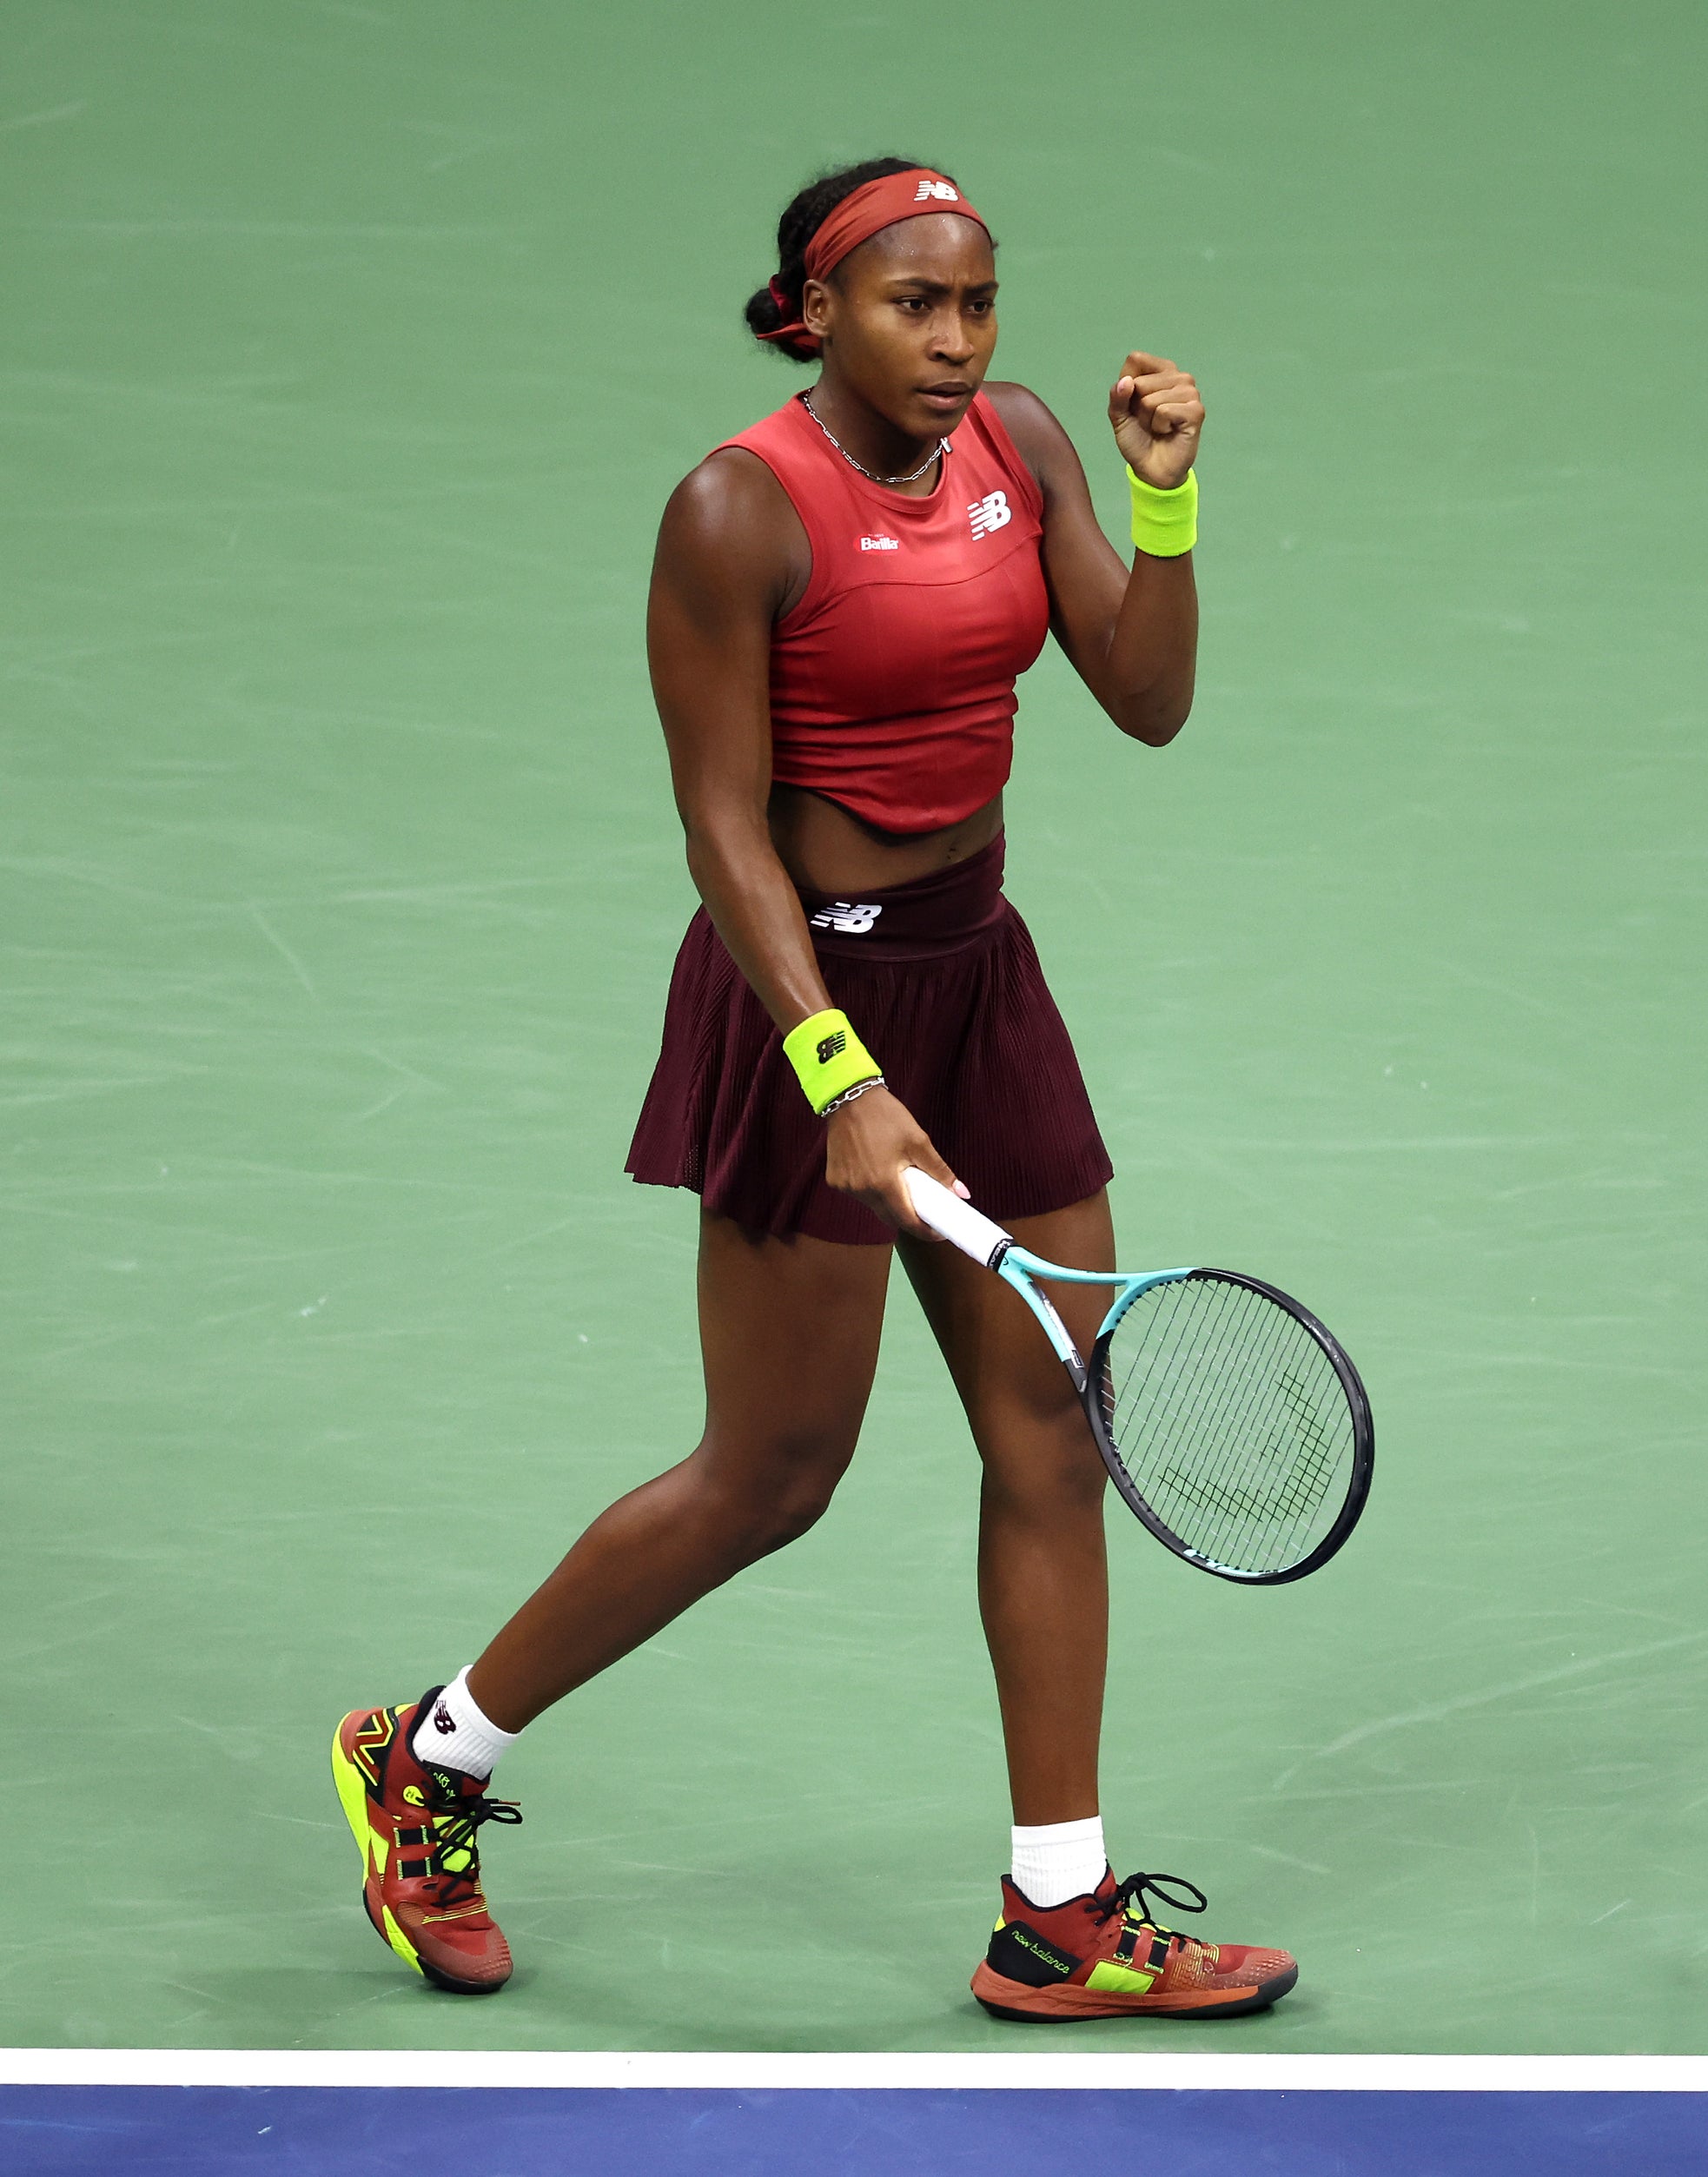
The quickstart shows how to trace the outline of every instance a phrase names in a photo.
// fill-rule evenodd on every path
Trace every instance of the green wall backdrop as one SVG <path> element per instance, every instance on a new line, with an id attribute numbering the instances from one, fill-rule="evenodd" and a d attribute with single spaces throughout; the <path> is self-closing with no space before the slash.
<path id="1" fill-rule="evenodd" d="M 0 110 L 5 683 L 0 1206 L 9 1867 L 0 2039 L 27 2044 L 1679 2051 L 1708 2048 L 1703 1548 L 1703 874 L 1700 9 L 1683 4 L 1114 5 L 799 6 L 14 3 Z M 1228 2026 L 1012 2029 L 966 1995 L 1007 1844 L 999 1743 L 971 1595 L 974 1472 L 956 1407 L 901 1289 L 864 1452 L 828 1521 L 557 1712 L 505 1769 L 528 1821 L 488 1849 L 489 1887 L 521 1967 L 495 2004 L 434 1997 L 373 1942 L 323 1758 L 336 1714 L 453 1672 L 606 1499 L 685 1449 L 699 1426 L 690 1198 L 632 1188 L 620 1168 L 689 893 L 645 678 L 639 616 L 653 525 L 676 477 L 799 381 L 739 331 L 780 203 L 816 165 L 896 148 L 958 173 L 1000 233 L 1005 374 L 1033 384 L 1076 433 L 1113 533 L 1122 496 L 1102 405 L 1129 343 L 1189 364 L 1206 387 L 1204 674 L 1193 725 L 1163 756 L 1122 743 L 1054 656 L 1024 683 L 1010 864 L 1110 1135 L 1125 1255 L 1246 1264 L 1303 1293 L 1345 1333 L 1377 1405 L 1378 1490 L 1354 1545 L 1301 1588 L 1241 1594 L 1167 1560 L 1121 1514 L 1106 1811 L 1119 1861 L 1184 1871 L 1213 1894 L 1211 1932 L 1294 1947 L 1304 1978 L 1279 2011 Z"/>

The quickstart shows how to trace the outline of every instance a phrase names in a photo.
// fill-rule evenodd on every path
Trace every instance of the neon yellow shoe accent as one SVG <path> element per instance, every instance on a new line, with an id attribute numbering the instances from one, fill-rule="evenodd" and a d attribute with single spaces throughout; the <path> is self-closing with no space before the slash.
<path id="1" fill-rule="evenodd" d="M 361 1772 L 341 1747 L 341 1736 L 342 1724 L 334 1736 L 332 1745 L 332 1770 L 338 1795 L 360 1852 L 365 1880 L 368 1867 L 371 1831 L 367 1819 L 366 1784 Z"/>
<path id="2" fill-rule="evenodd" d="M 387 1940 L 395 1953 L 420 1974 L 423 1971 L 418 1955 L 388 1908 L 382 1903 L 381 1915 Z"/>
<path id="3" fill-rule="evenodd" d="M 1158 1976 L 1154 1972 L 1132 1969 L 1108 1961 L 1102 1961 L 1095 1966 L 1085 1984 L 1089 1990 L 1140 1995 L 1148 1993 Z"/>
<path id="4" fill-rule="evenodd" d="M 332 1768 L 339 1798 L 357 1844 L 362 1863 L 364 1885 L 371 1866 L 376 1874 L 382 1875 L 390 1852 L 387 1840 L 374 1830 L 367 1818 L 366 1783 L 359 1769 L 345 1752 L 341 1740 L 341 1723 L 332 1744 Z M 424 1973 L 416 1952 L 387 1906 L 381 1903 L 381 1911 L 385 1937 L 390 1948 L 419 1975 Z"/>

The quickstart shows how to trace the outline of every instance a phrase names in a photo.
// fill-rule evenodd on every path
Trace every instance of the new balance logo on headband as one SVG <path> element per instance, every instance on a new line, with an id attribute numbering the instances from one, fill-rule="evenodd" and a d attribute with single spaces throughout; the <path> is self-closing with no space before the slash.
<path id="1" fill-rule="evenodd" d="M 947 202 L 958 202 L 960 199 L 958 191 L 948 182 L 922 179 L 918 185 L 914 201 L 917 202 L 933 199 Z"/>
<path id="2" fill-rule="evenodd" d="M 993 491 L 980 501 L 970 504 L 968 509 L 973 537 L 977 538 L 1005 526 L 1013 517 L 1004 491 Z"/>

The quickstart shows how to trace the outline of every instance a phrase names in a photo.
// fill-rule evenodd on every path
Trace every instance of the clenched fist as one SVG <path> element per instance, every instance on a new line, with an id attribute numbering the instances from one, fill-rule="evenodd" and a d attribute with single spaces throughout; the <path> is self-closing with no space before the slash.
<path id="1" fill-rule="evenodd" d="M 1157 489 L 1170 490 L 1182 484 L 1195 459 L 1206 413 L 1194 378 L 1168 361 L 1136 350 L 1128 355 L 1109 396 L 1109 414 L 1118 447 L 1129 467 L 1142 480 Z"/>

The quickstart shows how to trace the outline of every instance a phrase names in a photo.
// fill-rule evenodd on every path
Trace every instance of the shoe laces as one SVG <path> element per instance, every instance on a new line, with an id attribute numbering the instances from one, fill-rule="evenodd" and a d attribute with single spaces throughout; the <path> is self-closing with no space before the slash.
<path id="1" fill-rule="evenodd" d="M 460 1797 L 431 1776 L 434 1795 L 427 1810 L 433 1819 L 435 1840 L 430 1854 L 438 1869 L 434 1878 L 441 1884 L 440 1906 L 479 1895 L 480 1860 L 476 1833 L 482 1824 L 491 1821 L 504 1825 L 518 1825 L 524 1820 L 519 1803 L 477 1795 Z"/>
<path id="2" fill-rule="evenodd" d="M 1148 1891 L 1162 1904 L 1175 1910 L 1196 1914 L 1208 1910 L 1208 1898 L 1193 1883 L 1176 1876 L 1141 1872 L 1131 1876 L 1118 1884 L 1107 1902 L 1099 1903 L 1096 1917 L 1103 1924 L 1118 1913 L 1124 1913 L 1166 1936 L 1171 1948 L 1197 1940 L 1180 1932 L 1162 1927 L 1146 1908 Z M 1189 1897 L 1175 1894 L 1175 1889 L 1189 1892 Z"/>

